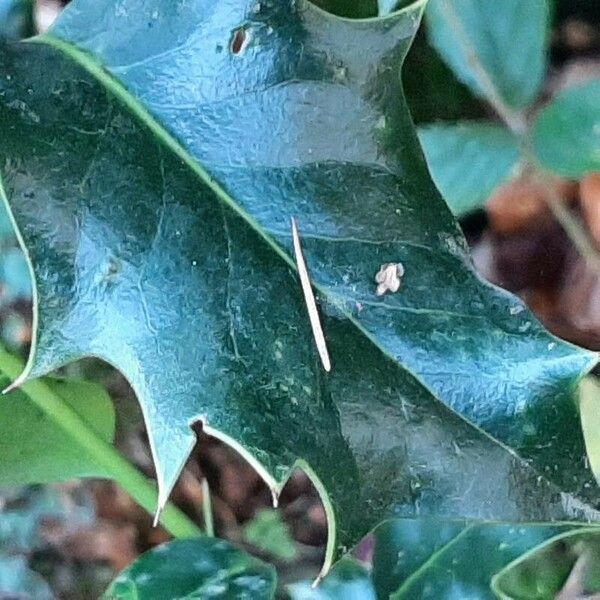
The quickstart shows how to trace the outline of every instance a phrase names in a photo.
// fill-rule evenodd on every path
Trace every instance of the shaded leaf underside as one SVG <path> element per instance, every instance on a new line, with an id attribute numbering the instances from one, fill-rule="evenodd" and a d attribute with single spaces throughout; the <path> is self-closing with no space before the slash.
<path id="1" fill-rule="evenodd" d="M 576 408 L 570 393 L 578 376 L 595 358 L 548 335 L 518 300 L 481 282 L 472 272 L 461 233 L 429 177 L 400 88 L 399 67 L 419 21 L 420 5 L 383 20 L 342 21 L 302 2 L 195 2 L 185 6 L 152 0 L 115 3 L 79 0 L 69 6 L 52 37 L 3 49 L 0 58 L 0 161 L 6 194 L 35 270 L 37 290 L 37 341 L 28 376 L 37 376 L 85 355 L 100 356 L 120 369 L 139 395 L 156 461 L 163 502 L 195 441 L 188 423 L 203 417 L 208 431 L 238 445 L 278 490 L 294 465 L 304 466 L 329 493 L 330 525 L 338 523 L 328 551 L 354 543 L 384 515 L 418 513 L 508 519 L 592 518 L 599 495 L 587 469 Z M 297 218 L 311 275 L 318 291 L 333 368 L 328 376 L 320 368 L 292 260 L 289 219 Z M 373 278 L 382 263 L 402 261 L 405 271 L 400 292 L 377 298 Z M 231 52 L 230 41 L 241 25 L 246 29 L 243 51 Z M 101 66 L 70 43 L 98 56 Z"/>

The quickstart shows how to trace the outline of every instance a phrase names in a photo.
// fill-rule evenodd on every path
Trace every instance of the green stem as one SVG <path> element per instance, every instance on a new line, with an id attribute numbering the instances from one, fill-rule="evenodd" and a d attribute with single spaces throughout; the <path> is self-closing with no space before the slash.
<path id="1" fill-rule="evenodd" d="M 157 504 L 157 490 L 155 485 L 117 452 L 115 448 L 91 429 L 86 422 L 45 383 L 44 379 L 40 378 L 23 384 L 19 389 L 61 429 L 77 445 L 92 456 L 97 463 L 141 506 L 152 515 L 155 511 Z M 167 504 L 160 517 L 159 521 L 170 534 L 179 538 L 202 535 L 202 531 L 185 514 L 172 504 Z M 23 368 L 21 361 L 4 351 L 0 350 L 0 370 L 13 380 L 19 376 Z"/>

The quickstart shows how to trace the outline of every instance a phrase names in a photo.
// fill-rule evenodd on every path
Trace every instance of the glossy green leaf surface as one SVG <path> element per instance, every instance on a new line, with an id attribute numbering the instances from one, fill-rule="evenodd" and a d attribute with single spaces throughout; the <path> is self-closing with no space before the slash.
<path id="1" fill-rule="evenodd" d="M 549 524 L 524 524 L 452 522 L 417 520 L 398 520 L 385 524 L 377 530 L 374 560 L 374 577 L 379 598 L 389 598 L 393 600 L 459 600 L 467 598 L 471 600 L 491 600 L 494 596 L 490 587 L 493 576 L 506 565 L 533 547 L 561 532 L 566 531 L 569 527 Z"/>
<path id="2" fill-rule="evenodd" d="M 548 36 L 549 8 L 547 0 L 505 0 L 501 2 L 490 2 L 486 0 L 430 0 L 427 10 L 427 20 L 429 39 L 460 80 L 466 84 L 476 93 L 488 99 L 494 95 L 511 108 L 524 108 L 534 101 L 539 91 L 546 70 L 546 45 Z"/>
<path id="3" fill-rule="evenodd" d="M 374 532 L 375 542 L 372 565 L 369 569 L 350 559 L 343 559 L 335 565 L 319 587 L 313 590 L 308 582 L 289 586 L 292 600 L 331 600 L 335 599 L 362 600 L 465 600 L 491 600 L 495 597 L 491 585 L 494 575 L 524 553 L 555 536 L 569 530 L 566 525 L 534 524 L 478 523 L 423 518 L 425 519 L 396 519 L 383 524 Z M 531 593 L 521 598 L 529 600 L 538 597 Z"/>
<path id="4" fill-rule="evenodd" d="M 34 377 L 81 356 L 96 355 L 117 366 L 132 383 L 144 411 L 164 502 L 195 440 L 188 423 L 202 418 L 206 430 L 241 449 L 277 493 L 295 465 L 307 470 L 325 497 L 331 529 L 328 557 L 357 541 L 387 514 L 432 514 L 507 519 L 594 518 L 600 495 L 585 464 L 585 451 L 572 391 L 577 379 L 597 358 L 548 335 L 517 299 L 481 282 L 473 272 L 459 228 L 431 180 L 401 93 L 399 69 L 419 21 L 421 3 L 382 19 L 355 21 L 336 18 L 304 2 L 197 2 L 184 6 L 152 0 L 119 3 L 77 0 L 68 6 L 51 37 L 5 49 L 1 54 L 0 105 L 0 157 L 6 194 L 35 268 L 38 296 L 38 337 L 27 374 Z M 318 296 L 333 369 L 327 375 L 320 365 L 292 257 L 289 222 L 292 215 L 298 220 L 307 264 Z M 389 261 L 401 261 L 405 271 L 399 292 L 376 297 L 375 273 Z"/>
<path id="5" fill-rule="evenodd" d="M 275 591 L 276 577 L 274 569 L 223 541 L 212 537 L 186 540 L 176 540 L 157 547 L 145 553 L 120 573 L 103 596 L 106 600 L 157 600 L 188 599 L 273 600 Z"/>
<path id="6" fill-rule="evenodd" d="M 26 384 L 22 391 L 18 390 L 0 397 L 0 486 L 7 486 L 54 482 L 79 477 L 101 477 L 109 474 L 95 462 L 94 457 L 79 447 L 28 398 Z M 100 385 L 72 380 L 49 379 L 45 382 L 62 400 L 73 408 L 89 426 L 108 442 L 112 442 L 115 428 L 115 417 L 113 405 L 105 390 Z M 2 365 L 13 365 L 13 370 L 18 372 L 20 362 L 0 349 Z M 3 389 L 10 383 L 10 379 L 0 372 L 0 385 Z"/>
<path id="7" fill-rule="evenodd" d="M 296 583 L 288 586 L 288 592 L 291 600 L 376 600 L 377 596 L 367 568 L 348 556 L 337 562 L 329 575 L 315 588 L 311 582 L 305 581 Z"/>
<path id="8" fill-rule="evenodd" d="M 562 176 L 578 178 L 588 173 L 600 170 L 600 80 L 593 80 L 589 82 L 563 91 L 546 107 L 539 113 L 534 124 L 532 135 L 534 151 L 537 159 L 542 166 Z"/>
<path id="9" fill-rule="evenodd" d="M 418 132 L 432 177 L 455 215 L 461 216 L 481 207 L 496 187 L 508 179 L 517 167 L 520 156 L 519 140 L 504 127 L 485 123 L 463 123 L 454 125 L 438 124 L 421 127 Z"/>
<path id="10" fill-rule="evenodd" d="M 590 598 L 600 592 L 600 529 L 584 529 L 564 533 L 557 536 L 533 549 L 516 560 L 495 576 L 492 585 L 497 597 L 503 600 L 553 600 L 557 598 L 574 599 Z"/>

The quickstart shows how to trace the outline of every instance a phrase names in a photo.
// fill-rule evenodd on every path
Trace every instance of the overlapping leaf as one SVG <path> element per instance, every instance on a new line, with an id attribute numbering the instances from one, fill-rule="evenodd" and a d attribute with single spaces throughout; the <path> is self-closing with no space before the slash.
<path id="1" fill-rule="evenodd" d="M 116 578 L 103 597 L 107 600 L 115 598 L 121 600 L 142 600 L 201 599 L 205 600 L 229 598 L 239 600 L 271 600 L 274 596 L 276 575 L 274 569 L 235 548 L 225 541 L 208 538 L 200 538 L 188 540 L 178 540 L 159 546 L 144 554 L 128 567 Z"/>
<path id="2" fill-rule="evenodd" d="M 420 19 L 420 1 L 384 19 L 353 21 L 332 17 L 307 2 L 196 1 L 185 5 L 157 0 L 119 2 L 74 0 L 51 36 L 3 50 L 0 59 L 0 156 L 6 192 L 35 268 L 38 297 L 38 337 L 27 375 L 36 376 L 83 355 L 97 355 L 117 366 L 133 384 L 144 410 L 164 502 L 194 442 L 188 423 L 202 417 L 208 430 L 242 449 L 276 492 L 296 464 L 306 469 L 331 501 L 327 506 L 332 528 L 328 556 L 357 540 L 386 514 L 430 513 L 507 519 L 594 518 L 599 495 L 585 464 L 585 452 L 571 388 L 596 357 L 550 337 L 516 298 L 483 284 L 472 272 L 461 233 L 429 177 L 400 89 L 399 68 Z M 299 223 L 306 257 L 320 300 L 334 370 L 327 376 L 320 367 L 291 257 L 289 221 L 293 214 Z M 386 262 L 402 262 L 406 271 L 399 293 L 376 297 L 374 275 Z"/>
<path id="3" fill-rule="evenodd" d="M 514 108 L 525 108 L 535 100 L 542 83 L 546 68 L 546 45 L 549 33 L 550 6 L 547 0 L 508 0 L 491 4 L 481 0 L 431 0 L 428 9 L 427 22 L 431 42 L 460 79 L 479 95 Z"/>
<path id="4" fill-rule="evenodd" d="M 423 600 L 431 598 L 438 600 L 493 600 L 496 596 L 492 589 L 492 582 L 496 579 L 496 590 L 521 591 L 505 598 L 526 600 L 537 596 L 536 592 L 544 587 L 544 573 L 552 574 L 547 583 L 548 590 L 558 592 L 576 557 L 571 543 L 566 551 L 557 543 L 548 542 L 552 537 L 580 540 L 584 533 L 571 532 L 566 525 L 538 524 L 478 523 L 432 519 L 398 519 L 384 523 L 375 531 L 372 565 L 368 568 L 350 558 L 344 558 L 335 566 L 318 589 L 313 589 L 308 581 L 289 586 L 292 600 L 410 600 Z M 523 559 L 518 558 L 527 553 Z"/>

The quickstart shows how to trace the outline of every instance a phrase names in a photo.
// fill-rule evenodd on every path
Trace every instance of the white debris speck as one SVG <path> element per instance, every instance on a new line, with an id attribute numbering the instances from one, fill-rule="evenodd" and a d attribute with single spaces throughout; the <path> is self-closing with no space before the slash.
<path id="1" fill-rule="evenodd" d="M 394 293 L 400 289 L 401 279 L 405 272 L 402 263 L 384 263 L 375 276 L 375 282 L 378 284 L 376 292 L 376 296 L 383 296 L 387 291 Z"/>

